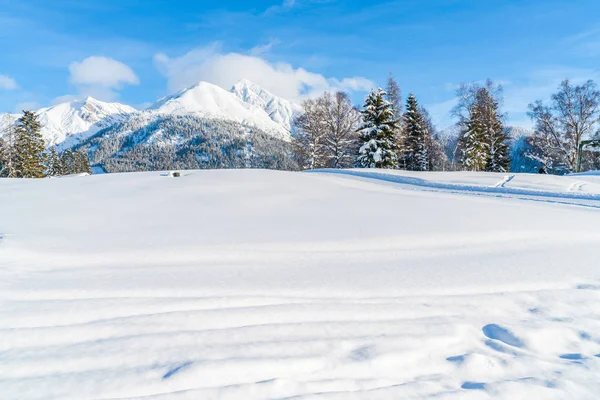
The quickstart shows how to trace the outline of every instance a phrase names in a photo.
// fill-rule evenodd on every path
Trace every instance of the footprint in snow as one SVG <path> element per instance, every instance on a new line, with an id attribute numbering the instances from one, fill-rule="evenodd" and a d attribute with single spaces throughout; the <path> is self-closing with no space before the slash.
<path id="1" fill-rule="evenodd" d="M 477 382 L 464 382 L 461 386 L 462 389 L 471 390 L 484 390 L 486 389 L 486 385 L 485 383 Z"/>
<path id="2" fill-rule="evenodd" d="M 167 379 L 178 373 L 182 370 L 192 365 L 192 362 L 186 362 L 184 363 L 176 366 L 163 375 L 162 380 Z"/>
<path id="3" fill-rule="evenodd" d="M 507 329 L 496 324 L 489 324 L 482 328 L 484 335 L 490 339 L 498 341 L 510 346 L 520 348 L 524 347 L 523 342 Z"/>
<path id="4" fill-rule="evenodd" d="M 585 359 L 585 357 L 580 353 L 568 353 L 570 354 L 565 354 L 558 356 L 562 359 L 574 361 L 580 361 Z"/>

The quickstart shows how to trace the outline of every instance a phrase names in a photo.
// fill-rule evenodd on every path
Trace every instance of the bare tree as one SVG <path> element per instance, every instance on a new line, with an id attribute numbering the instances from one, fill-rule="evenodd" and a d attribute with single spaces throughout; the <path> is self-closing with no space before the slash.
<path id="1" fill-rule="evenodd" d="M 323 97 L 316 99 L 310 99 L 303 102 L 302 106 L 303 112 L 294 119 L 293 123 L 297 133 L 293 145 L 294 156 L 298 164 L 300 169 L 312 169 L 325 167 L 324 149 L 322 144 L 327 131 L 326 122 L 326 108 Z"/>
<path id="2" fill-rule="evenodd" d="M 294 120 L 294 124 L 297 133 L 294 143 L 294 151 L 295 157 L 301 169 L 330 168 L 344 168 L 352 166 L 357 149 L 358 137 L 357 131 L 359 124 L 360 113 L 352 106 L 350 99 L 346 94 L 340 92 L 333 94 L 327 93 L 316 99 L 307 100 L 303 104 L 303 113 Z"/>
<path id="3" fill-rule="evenodd" d="M 535 123 L 535 130 L 531 140 L 532 151 L 526 155 L 531 158 L 541 163 L 543 169 L 561 172 L 571 172 L 575 170 L 581 142 L 584 138 L 593 134 L 595 126 L 600 122 L 600 92 L 594 82 L 590 80 L 583 84 L 574 86 L 569 80 L 565 80 L 560 85 L 557 93 L 552 95 L 550 105 L 545 104 L 539 100 L 529 105 L 529 115 Z"/>
<path id="4" fill-rule="evenodd" d="M 360 114 L 358 110 L 352 106 L 351 100 L 347 94 L 338 92 L 333 95 L 326 93 L 323 98 L 327 109 L 326 122 L 327 131 L 324 137 L 324 145 L 323 154 L 325 159 L 325 163 L 328 168 L 348 168 L 353 166 L 358 147 L 358 136 L 357 131 L 359 126 Z"/>
<path id="5" fill-rule="evenodd" d="M 5 113 L 0 121 L 0 177 L 17 177 L 17 173 L 16 166 L 17 162 L 16 157 L 17 157 L 15 145 L 15 129 L 14 124 L 17 118 Z"/>

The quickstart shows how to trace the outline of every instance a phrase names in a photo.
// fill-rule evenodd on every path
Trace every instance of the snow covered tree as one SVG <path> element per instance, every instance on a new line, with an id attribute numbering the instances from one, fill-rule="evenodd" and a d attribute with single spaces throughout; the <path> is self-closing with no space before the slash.
<path id="1" fill-rule="evenodd" d="M 425 108 L 421 107 L 420 110 L 423 117 L 429 134 L 426 138 L 427 153 L 428 159 L 429 170 L 434 171 L 447 171 L 449 162 L 448 157 L 445 152 L 444 146 L 429 113 Z"/>
<path id="2" fill-rule="evenodd" d="M 419 171 L 429 171 L 429 166 L 428 143 L 431 139 L 426 120 L 418 103 L 414 95 L 410 94 L 407 100 L 406 111 L 404 115 L 405 131 L 405 147 L 404 151 L 406 167 L 408 170 Z"/>
<path id="3" fill-rule="evenodd" d="M 47 155 L 47 164 L 46 175 L 51 177 L 60 176 L 63 174 L 63 169 L 61 160 L 54 145 L 50 150 Z"/>
<path id="4" fill-rule="evenodd" d="M 400 118 L 403 110 L 401 89 L 398 83 L 392 74 L 390 72 L 386 85 L 386 99 L 391 103 L 395 116 L 399 117 L 398 126 L 394 133 L 396 138 L 396 145 L 398 157 L 398 168 L 402 169 L 406 169 L 404 153 L 405 155 L 405 127 L 403 118 Z"/>
<path id="5" fill-rule="evenodd" d="M 342 92 L 338 92 L 333 95 L 326 93 L 323 97 L 323 103 L 326 108 L 325 117 L 325 121 L 326 132 L 323 138 L 323 155 L 325 162 L 326 168 L 347 168 L 352 167 L 358 143 L 357 130 L 359 125 L 360 115 L 358 111 L 354 108 L 348 95 Z"/>
<path id="6" fill-rule="evenodd" d="M 41 126 L 35 113 L 31 111 L 24 111 L 23 115 L 17 122 L 15 128 L 16 172 L 18 177 L 29 178 L 40 178 L 44 177 L 45 167 L 45 144 L 40 132 Z"/>
<path id="7" fill-rule="evenodd" d="M 14 120 L 7 115 L 5 115 L 0 123 L 0 177 L 7 177 L 12 178 L 17 177 L 16 164 L 15 132 L 14 127 Z"/>
<path id="8" fill-rule="evenodd" d="M 469 119 L 464 126 L 465 129 L 461 136 L 462 148 L 462 154 L 461 163 L 465 169 L 473 171 L 484 171 L 487 164 L 489 152 L 489 145 L 485 135 L 485 127 L 482 122 L 482 116 L 483 112 L 479 104 L 474 104 L 471 109 Z"/>
<path id="9" fill-rule="evenodd" d="M 529 157 L 539 162 L 550 171 L 561 172 L 575 172 L 581 142 L 584 138 L 592 135 L 596 126 L 600 121 L 600 91 L 591 79 L 582 85 L 573 85 L 569 80 L 565 80 L 561 84 L 557 93 L 552 95 L 550 105 L 546 105 L 539 100 L 529 106 L 530 110 L 528 114 L 535 124 L 534 133 L 531 144 L 537 151 L 529 153 Z"/>
<path id="10" fill-rule="evenodd" d="M 509 143 L 510 138 L 505 131 L 502 121 L 502 117 L 498 111 L 499 105 L 498 103 L 485 88 L 479 93 L 482 98 L 480 101 L 483 112 L 483 118 L 482 122 L 484 127 L 484 132 L 488 146 L 488 161 L 487 159 L 485 170 L 489 172 L 505 172 L 509 171 L 511 163 Z"/>
<path id="11" fill-rule="evenodd" d="M 321 98 L 305 100 L 302 104 L 303 112 L 294 119 L 293 123 L 296 133 L 293 145 L 294 156 L 300 168 L 304 170 L 309 169 L 324 168 L 326 164 L 325 160 L 323 143 L 325 135 L 327 134 L 327 128 L 325 123 L 327 106 L 324 104 L 325 100 Z"/>
<path id="12" fill-rule="evenodd" d="M 459 101 L 453 112 L 459 119 L 458 126 L 460 133 L 458 147 L 461 163 L 464 169 L 476 171 L 505 172 L 509 170 L 511 165 L 509 146 L 509 137 L 506 133 L 502 122 L 503 117 L 499 110 L 499 106 L 501 99 L 502 87 L 494 84 L 491 80 L 487 80 L 485 84 L 474 83 L 461 85 L 457 92 Z"/>
<path id="13" fill-rule="evenodd" d="M 396 168 L 398 164 L 397 146 L 395 134 L 399 126 L 399 122 L 395 117 L 392 104 L 385 99 L 386 92 L 379 88 L 377 91 L 372 91 L 367 97 L 362 112 L 362 123 L 359 129 L 361 133 L 360 138 L 361 145 L 357 159 L 357 166 L 364 168 Z"/>
<path id="14" fill-rule="evenodd" d="M 354 109 L 348 96 L 341 92 L 333 94 L 327 93 L 316 99 L 307 100 L 303 104 L 303 113 L 294 120 L 295 135 L 294 146 L 294 155 L 302 169 L 327 168 L 344 168 L 351 167 L 356 153 L 357 143 L 357 136 L 356 132 L 359 120 L 359 113 Z"/>

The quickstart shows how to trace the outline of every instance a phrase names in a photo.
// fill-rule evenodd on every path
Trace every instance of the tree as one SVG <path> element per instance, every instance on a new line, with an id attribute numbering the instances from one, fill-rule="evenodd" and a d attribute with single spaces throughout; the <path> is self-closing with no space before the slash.
<path id="1" fill-rule="evenodd" d="M 16 158 L 15 137 L 14 120 L 9 115 L 5 115 L 0 123 L 0 177 L 5 177 L 12 178 L 17 177 L 16 165 L 17 163 Z"/>
<path id="2" fill-rule="evenodd" d="M 377 91 L 372 91 L 367 97 L 362 112 L 362 123 L 359 129 L 361 133 L 360 140 L 361 144 L 357 161 L 357 166 L 365 168 L 395 168 L 398 164 L 397 146 L 395 133 L 398 128 L 399 121 L 395 117 L 393 107 L 391 103 L 385 100 L 386 92 L 379 88 Z"/>
<path id="3" fill-rule="evenodd" d="M 45 144 L 40 132 L 41 126 L 35 113 L 31 111 L 24 111 L 23 116 L 19 118 L 15 127 L 16 173 L 18 177 L 29 178 L 40 178 L 44 177 L 45 167 Z"/>
<path id="4" fill-rule="evenodd" d="M 425 108 L 421 107 L 420 111 L 422 115 L 429 134 L 426 138 L 426 142 L 428 159 L 429 170 L 436 171 L 444 171 L 448 169 L 449 160 L 445 152 L 444 146 L 429 113 Z"/>
<path id="5" fill-rule="evenodd" d="M 326 133 L 323 138 L 323 155 L 327 168 L 347 168 L 352 167 L 357 147 L 357 130 L 359 123 L 360 113 L 353 107 L 348 95 L 342 92 L 338 92 L 333 95 L 327 93 L 323 96 L 326 109 L 325 118 Z"/>
<path id="6" fill-rule="evenodd" d="M 506 172 L 510 169 L 509 138 L 505 131 L 502 121 L 504 117 L 499 110 L 502 97 L 502 87 L 494 84 L 490 79 L 483 84 L 477 83 L 466 83 L 461 85 L 457 91 L 457 95 L 459 100 L 457 105 L 453 110 L 453 115 L 458 117 L 457 127 L 459 128 L 460 134 L 457 145 L 462 167 L 474 171 Z"/>
<path id="7" fill-rule="evenodd" d="M 61 175 L 68 175 L 75 174 L 77 169 L 75 155 L 71 149 L 67 149 L 61 153 L 60 158 L 61 171 Z"/>
<path id="8" fill-rule="evenodd" d="M 462 154 L 461 163 L 464 168 L 473 171 L 483 171 L 487 164 L 489 152 L 489 145 L 485 135 L 485 128 L 482 122 L 482 117 L 483 111 L 480 104 L 473 104 L 469 114 L 469 120 L 464 123 L 464 131 L 461 136 L 461 142 Z"/>
<path id="9" fill-rule="evenodd" d="M 395 116 L 401 116 L 403 110 L 401 89 L 399 85 L 392 74 L 390 72 L 386 85 L 386 100 L 391 103 Z M 405 134 L 404 119 L 399 118 L 398 126 L 394 133 L 396 138 L 396 144 L 399 163 L 398 168 L 402 169 L 406 169 L 405 160 Z"/>
<path id="10" fill-rule="evenodd" d="M 569 80 L 565 80 L 560 85 L 557 93 L 552 95 L 550 105 L 545 104 L 539 100 L 529 105 L 529 115 L 535 124 L 534 133 L 531 140 L 531 146 L 537 150 L 528 154 L 529 157 L 541 163 L 544 168 L 558 172 L 570 172 L 575 171 L 581 142 L 584 138 L 593 134 L 595 126 L 600 120 L 600 92 L 594 82 L 590 80 L 581 85 L 573 85 Z"/>
<path id="11" fill-rule="evenodd" d="M 303 112 L 292 121 L 296 131 L 296 136 L 293 145 L 294 156 L 299 165 L 300 169 L 309 169 L 322 168 L 326 165 L 324 153 L 323 140 L 327 132 L 327 128 L 325 123 L 327 107 L 324 104 L 323 98 L 305 100 L 302 104 Z"/>
<path id="12" fill-rule="evenodd" d="M 88 158 L 83 152 L 79 151 L 75 151 L 74 154 L 75 168 L 75 172 L 73 173 L 86 173 L 91 174 L 91 168 L 90 163 Z"/>
<path id="13" fill-rule="evenodd" d="M 55 146 L 52 147 L 47 155 L 47 164 L 46 175 L 51 177 L 60 176 L 63 174 L 63 168 L 61 160 L 56 150 Z"/>
<path id="14" fill-rule="evenodd" d="M 428 142 L 430 141 L 430 133 L 424 116 L 414 95 L 410 94 L 407 100 L 406 109 L 404 116 L 406 134 L 405 145 L 405 162 L 407 170 L 420 171 L 425 171 L 429 170 Z"/>
<path id="15" fill-rule="evenodd" d="M 481 105 L 483 121 L 484 134 L 488 143 L 488 158 L 486 162 L 485 170 L 489 172 L 505 172 L 509 171 L 511 162 L 509 144 L 510 137 L 506 134 L 502 121 L 502 117 L 498 111 L 499 105 L 495 98 L 484 88 L 480 92 L 479 96 L 482 97 L 478 101 Z"/>

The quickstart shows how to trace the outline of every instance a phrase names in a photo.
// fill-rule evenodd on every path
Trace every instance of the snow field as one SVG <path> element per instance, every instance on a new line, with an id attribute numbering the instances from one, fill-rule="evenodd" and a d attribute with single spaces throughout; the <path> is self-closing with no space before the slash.
<path id="1" fill-rule="evenodd" d="M 366 175 L 240 171 L 186 171 L 176 180 L 157 172 L 28 180 L 0 180 L 0 276 L 0 399 L 301 399 L 494 398 L 594 399 L 600 391 L 600 275 L 594 255 L 600 239 L 600 215 L 594 176 L 586 177 L 585 198 L 567 190 L 578 177 L 542 177 L 520 174 L 504 184 L 515 192 L 473 192 L 473 187 L 493 187 L 506 180 L 502 174 L 417 174 L 430 185 Z"/>

